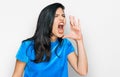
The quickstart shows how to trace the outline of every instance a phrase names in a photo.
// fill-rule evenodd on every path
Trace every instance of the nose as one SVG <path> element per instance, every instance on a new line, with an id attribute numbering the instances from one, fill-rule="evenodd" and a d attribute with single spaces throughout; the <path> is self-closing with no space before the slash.
<path id="1" fill-rule="evenodd" d="M 59 20 L 63 21 L 65 19 L 63 18 L 65 17 L 61 16 L 60 15 Z"/>

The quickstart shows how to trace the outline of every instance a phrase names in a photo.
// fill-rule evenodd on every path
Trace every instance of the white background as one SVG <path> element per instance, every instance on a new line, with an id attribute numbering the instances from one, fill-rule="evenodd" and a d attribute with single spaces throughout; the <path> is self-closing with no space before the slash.
<path id="1" fill-rule="evenodd" d="M 69 31 L 69 21 L 68 17 L 69 15 L 73 15 L 81 20 L 81 27 L 83 35 L 86 52 L 88 57 L 89 69 L 88 73 L 86 77 L 120 77 L 120 73 L 119 75 L 120 69 L 120 33 L 120 7 L 119 3 L 120 4 L 119 0 L 69 0 L 59 0 L 61 1 L 55 0 L 0 0 L 0 77 L 11 77 L 14 69 L 15 61 L 16 60 L 15 56 L 20 45 L 22 40 L 32 36 L 35 30 L 36 25 L 38 16 L 41 10 L 42 9 L 47 5 L 54 2 L 61 2 L 67 8 L 65 9 L 67 20 L 67 26 L 66 33 L 70 32 Z M 80 77 L 75 73 L 71 67 L 70 66 L 69 73 L 70 77 Z"/>

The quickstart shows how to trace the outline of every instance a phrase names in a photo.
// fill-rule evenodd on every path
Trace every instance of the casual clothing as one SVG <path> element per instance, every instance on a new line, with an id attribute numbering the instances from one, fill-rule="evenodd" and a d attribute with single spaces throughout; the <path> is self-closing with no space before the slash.
<path id="1" fill-rule="evenodd" d="M 62 41 L 62 45 L 58 47 L 57 51 L 56 48 L 59 44 L 59 42 L 57 39 L 55 42 L 51 42 L 51 56 L 50 61 L 46 62 L 34 63 L 35 62 L 31 61 L 35 59 L 34 48 L 33 49 L 34 42 L 32 41 L 26 41 L 22 42 L 22 43 L 17 53 L 16 57 L 19 61 L 27 63 L 26 64 L 24 71 L 24 77 L 68 77 L 68 60 L 67 58 L 68 54 L 69 54 L 74 51 L 74 48 L 70 41 L 67 39 L 63 39 Z"/>

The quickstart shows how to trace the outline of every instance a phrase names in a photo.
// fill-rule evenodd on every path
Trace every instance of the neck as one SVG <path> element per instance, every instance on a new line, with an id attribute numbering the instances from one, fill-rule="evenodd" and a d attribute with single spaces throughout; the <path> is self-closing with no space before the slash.
<path id="1" fill-rule="evenodd" d="M 51 42 L 53 42 L 57 40 L 57 37 L 53 36 L 51 38 Z"/>

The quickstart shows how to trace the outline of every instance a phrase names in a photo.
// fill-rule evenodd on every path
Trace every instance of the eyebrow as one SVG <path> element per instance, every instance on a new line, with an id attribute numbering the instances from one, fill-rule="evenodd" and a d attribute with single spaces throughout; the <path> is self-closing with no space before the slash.
<path id="1" fill-rule="evenodd" d="M 54 14 L 57 15 L 66 15 L 64 13 L 62 14 Z"/>

